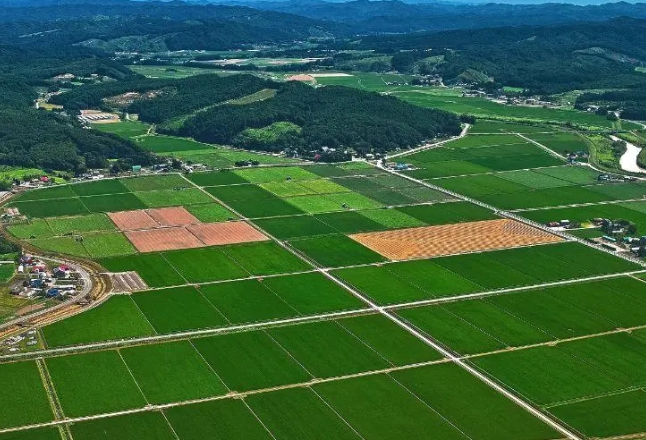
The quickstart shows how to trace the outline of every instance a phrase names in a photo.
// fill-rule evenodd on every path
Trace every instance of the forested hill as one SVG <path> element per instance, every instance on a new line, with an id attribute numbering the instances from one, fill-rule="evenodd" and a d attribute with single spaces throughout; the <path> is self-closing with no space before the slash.
<path id="1" fill-rule="evenodd" d="M 88 76 L 93 73 L 116 80 L 120 80 L 136 76 L 130 69 L 99 54 L 92 50 L 81 47 L 29 48 L 0 45 L 0 77 L 12 76 L 32 85 L 47 85 L 46 80 L 61 74 L 71 73 L 77 76 Z"/>
<path id="2" fill-rule="evenodd" d="M 59 54 L 46 51 L 26 51 L 13 48 L 0 47 L 0 165 L 5 165 L 61 171 L 82 172 L 89 168 L 106 167 L 109 159 L 119 159 L 125 163 L 150 164 L 156 159 L 133 142 L 92 130 L 83 129 L 75 118 L 33 108 L 33 102 L 37 95 L 34 86 L 48 86 L 46 80 L 54 75 L 68 72 L 83 75 L 100 72 L 108 73 L 116 77 L 127 77 L 127 69 L 108 61 L 72 50 Z"/>
<path id="3" fill-rule="evenodd" d="M 208 74 L 179 79 L 155 79 L 134 77 L 124 81 L 85 86 L 77 88 L 51 98 L 50 102 L 61 105 L 67 110 L 74 112 L 85 109 L 110 107 L 109 98 L 132 92 L 139 93 L 154 92 L 155 97 L 151 99 L 136 99 L 124 108 L 127 112 L 139 114 L 141 120 L 152 123 L 162 123 L 177 117 L 184 116 L 213 105 L 255 93 L 266 88 L 277 88 L 278 84 L 250 75 L 237 75 L 221 77 Z"/>
<path id="4" fill-rule="evenodd" d="M 162 79 L 132 78 L 126 81 L 81 87 L 52 98 L 52 102 L 63 105 L 69 111 L 114 106 L 113 97 L 129 92 L 153 92 L 154 97 L 143 97 L 118 109 L 138 114 L 141 121 L 159 124 L 157 130 L 165 133 L 192 137 L 204 142 L 239 146 L 243 148 L 278 152 L 288 148 L 306 154 L 325 150 L 325 147 L 343 150 L 350 148 L 363 152 L 390 150 L 415 146 L 424 140 L 443 135 L 452 135 L 460 133 L 460 123 L 456 116 L 447 112 L 416 107 L 395 98 L 345 87 L 314 87 L 295 82 L 281 83 L 266 80 L 250 75 L 236 75 L 221 77 L 213 75 L 200 75 L 192 77 L 172 80 Z M 263 91 L 264 99 L 242 105 L 231 100 L 252 96 Z"/>
<path id="5" fill-rule="evenodd" d="M 553 93 L 576 89 L 643 87 L 646 82 L 646 76 L 635 72 L 635 68 L 646 63 L 646 20 L 621 18 L 601 23 L 586 23 L 555 26 L 525 26 L 492 28 L 390 36 L 365 37 L 355 47 L 385 51 L 407 50 L 407 58 L 423 58 L 429 56 L 429 48 L 435 55 L 444 54 L 444 62 L 438 66 L 438 72 L 447 80 L 456 78 L 470 70 L 480 72 L 500 84 L 527 88 L 539 93 Z"/>
<path id="6" fill-rule="evenodd" d="M 461 131 L 457 116 L 447 112 L 413 106 L 396 98 L 339 86 L 317 88 L 294 82 L 280 85 L 276 97 L 244 106 L 232 105 L 215 106 L 188 119 L 178 131 L 181 135 L 193 137 L 204 142 L 231 144 L 246 148 L 280 151 L 286 148 L 309 151 L 326 147 L 338 149 L 352 148 L 363 153 L 378 152 L 416 146 L 422 141 L 436 136 L 455 135 Z M 281 131 L 277 127 L 285 127 L 285 123 L 294 130 Z"/>

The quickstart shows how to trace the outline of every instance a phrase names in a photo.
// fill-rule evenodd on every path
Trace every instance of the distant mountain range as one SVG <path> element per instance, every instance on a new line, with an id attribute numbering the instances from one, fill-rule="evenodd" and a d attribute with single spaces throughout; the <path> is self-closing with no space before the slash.
<path id="1" fill-rule="evenodd" d="M 238 27 L 249 26 L 267 30 L 270 36 L 269 41 L 275 40 L 271 35 L 299 38 L 318 35 L 329 35 L 344 36 L 353 35 L 482 28 L 487 27 L 529 25 L 550 25 L 583 22 L 603 21 L 620 17 L 646 18 L 646 3 L 633 3 L 622 2 L 591 6 L 551 3 L 528 5 L 489 3 L 485 4 L 464 4 L 445 2 L 430 2 L 408 3 L 399 0 L 385 1 L 356 0 L 345 2 L 333 2 L 317 0 L 262 1 L 252 0 L 221 0 L 223 4 L 216 4 L 211 0 L 197 0 L 205 5 L 195 2 L 136 0 L 4 0 L 0 9 L 0 22 L 53 22 L 59 20 L 79 20 L 91 18 L 119 18 L 122 22 L 144 18 L 177 21 L 195 20 L 236 22 Z M 243 37 L 241 43 L 249 40 Z"/>
<path id="2" fill-rule="evenodd" d="M 535 25 L 558 24 L 577 22 L 600 21 L 621 17 L 646 18 L 646 3 L 633 4 L 624 2 L 610 3 L 594 6 L 579 6 L 571 4 L 548 3 L 532 5 L 522 5 L 491 3 L 477 5 L 442 2 L 432 2 L 411 4 L 397 0 L 380 1 L 357 0 L 340 3 L 335 3 L 316 0 L 291 0 L 286 2 L 276 1 L 250 1 L 242 4 L 253 8 L 288 13 L 319 20 L 353 24 L 359 33 L 406 32 L 425 30 L 442 30 L 513 25 Z"/>

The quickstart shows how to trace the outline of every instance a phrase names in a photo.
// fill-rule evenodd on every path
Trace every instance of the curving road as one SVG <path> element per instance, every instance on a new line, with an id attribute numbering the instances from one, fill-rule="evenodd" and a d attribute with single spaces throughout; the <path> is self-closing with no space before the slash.
<path id="1" fill-rule="evenodd" d="M 74 304 L 89 294 L 94 286 L 91 275 L 88 270 L 81 265 L 73 261 L 55 259 L 53 258 L 34 255 L 37 259 L 58 264 L 66 264 L 80 274 L 80 278 L 83 282 L 82 289 L 75 295 L 55 306 L 39 310 L 33 313 L 24 315 L 9 321 L 5 322 L 0 325 L 0 334 L 3 337 L 8 336 L 16 331 L 22 332 L 27 328 L 19 327 L 37 318 L 45 318 L 49 315 L 56 316 L 58 312 Z M 67 313 L 60 313 L 56 320 L 67 317 Z M 100 300 L 93 302 L 91 306 L 95 306 L 103 302 Z M 76 310 L 70 310 L 71 313 Z"/>

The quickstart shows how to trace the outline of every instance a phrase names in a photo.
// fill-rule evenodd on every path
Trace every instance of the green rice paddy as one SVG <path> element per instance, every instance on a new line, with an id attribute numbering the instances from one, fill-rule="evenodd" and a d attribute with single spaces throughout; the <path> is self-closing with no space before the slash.
<path id="1" fill-rule="evenodd" d="M 46 251 L 96 260 L 108 272 L 137 271 L 149 288 L 111 296 L 105 302 L 40 329 L 45 349 L 64 348 L 75 353 L 45 351 L 20 362 L 0 356 L 0 395 L 7 404 L 0 408 L 0 429 L 25 426 L 27 430 L 0 434 L 1 440 L 59 440 L 59 430 L 31 426 L 68 417 L 92 416 L 93 420 L 57 423 L 77 439 L 174 439 L 391 439 L 556 440 L 563 436 L 434 349 L 425 337 L 454 353 L 515 394 L 587 437 L 635 436 L 643 432 L 646 347 L 646 284 L 632 273 L 644 267 L 574 242 L 441 257 L 425 260 L 390 262 L 347 236 L 354 233 L 489 220 L 500 217 L 478 205 L 452 200 L 445 194 L 359 161 L 352 164 L 264 167 L 202 173 L 159 175 L 89 182 L 29 192 L 12 202 L 32 218 L 8 227 L 10 234 Z M 568 166 L 513 133 L 525 133 L 561 153 L 576 146 L 576 135 L 529 125 L 479 121 L 474 127 L 482 133 L 407 157 L 419 169 L 409 174 L 507 209 L 544 206 L 521 214 L 540 222 L 568 219 L 585 222 L 597 217 L 630 219 L 641 229 L 646 209 L 639 200 L 645 187 L 639 183 L 600 184 L 594 171 L 582 166 Z M 272 236 L 270 241 L 139 254 L 104 212 L 181 205 L 203 222 L 220 222 L 240 215 Z M 163 137 L 137 138 L 158 150 L 199 151 L 198 147 Z M 553 208 L 561 203 L 623 201 L 572 208 Z M 53 390 L 62 414 L 56 416 L 46 395 Z M 123 127 L 123 136 L 136 136 L 136 127 Z M 420 337 L 399 324 L 399 319 L 418 330 Z"/>
<path id="2" fill-rule="evenodd" d="M 4 403 L 0 409 L 0 428 L 6 428 L 50 421 L 53 416 L 36 362 L 19 362 L 19 363 L 0 364 L 0 392 Z M 28 412 L 25 408 L 29 408 Z"/>

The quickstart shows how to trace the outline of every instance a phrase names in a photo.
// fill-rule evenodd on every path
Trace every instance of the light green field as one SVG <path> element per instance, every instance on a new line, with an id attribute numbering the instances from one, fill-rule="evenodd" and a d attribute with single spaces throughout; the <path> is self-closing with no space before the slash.
<path id="1" fill-rule="evenodd" d="M 196 75 L 213 73 L 214 74 L 233 74 L 229 72 L 219 71 L 212 69 L 181 66 L 153 66 L 135 65 L 129 67 L 132 71 L 151 78 L 163 78 L 178 79 Z"/>
<path id="2" fill-rule="evenodd" d="M 135 142 L 141 146 L 141 147 L 156 153 L 167 153 L 184 151 L 207 150 L 214 148 L 212 146 L 194 141 L 189 139 L 183 138 L 164 136 L 147 136 L 136 139 Z"/>
<path id="3" fill-rule="evenodd" d="M 107 215 L 100 213 L 82 216 L 49 218 L 47 221 L 55 235 L 64 235 L 70 233 L 105 231 L 115 230 L 115 226 Z"/>
<path id="4" fill-rule="evenodd" d="M 122 137 L 131 138 L 138 136 L 145 135 L 149 131 L 150 127 L 149 125 L 138 121 L 121 121 L 117 123 L 105 124 L 92 124 L 93 128 L 106 133 L 111 133 Z"/>
<path id="5" fill-rule="evenodd" d="M 423 90 L 396 92 L 392 94 L 403 100 L 423 107 L 436 108 L 460 114 L 464 113 L 471 114 L 475 116 L 505 118 L 516 120 L 536 121 L 563 124 L 568 121 L 581 126 L 590 127 L 613 128 L 613 122 L 603 117 L 588 113 L 571 110 L 566 110 L 536 107 L 510 106 L 495 103 L 482 98 L 475 98 L 455 96 L 445 96 L 427 93 Z M 631 127 L 635 124 L 621 123 L 624 128 Z"/>
<path id="6" fill-rule="evenodd" d="M 290 180 L 313 180 L 319 177 L 303 168 L 295 167 L 275 167 L 273 168 L 265 168 L 242 170 L 236 171 L 237 174 L 252 183 L 284 182 Z"/>
<path id="7" fill-rule="evenodd" d="M 93 258 L 102 258 L 123 255 L 127 255 L 136 253 L 136 250 L 123 233 L 119 232 L 107 232 L 109 233 L 89 234 L 83 235 L 83 245 L 88 253 Z"/>
<path id="8" fill-rule="evenodd" d="M 196 188 L 184 188 L 175 190 L 173 189 L 169 190 L 149 191 L 140 192 L 136 193 L 137 197 L 149 208 L 155 208 L 175 206 L 184 206 L 196 204 L 206 204 L 213 201 L 207 194 Z"/>
<path id="9" fill-rule="evenodd" d="M 43 219 L 34 219 L 25 223 L 15 224 L 7 227 L 9 232 L 16 237 L 21 239 L 38 238 L 47 238 L 54 235 L 47 221 Z"/>

